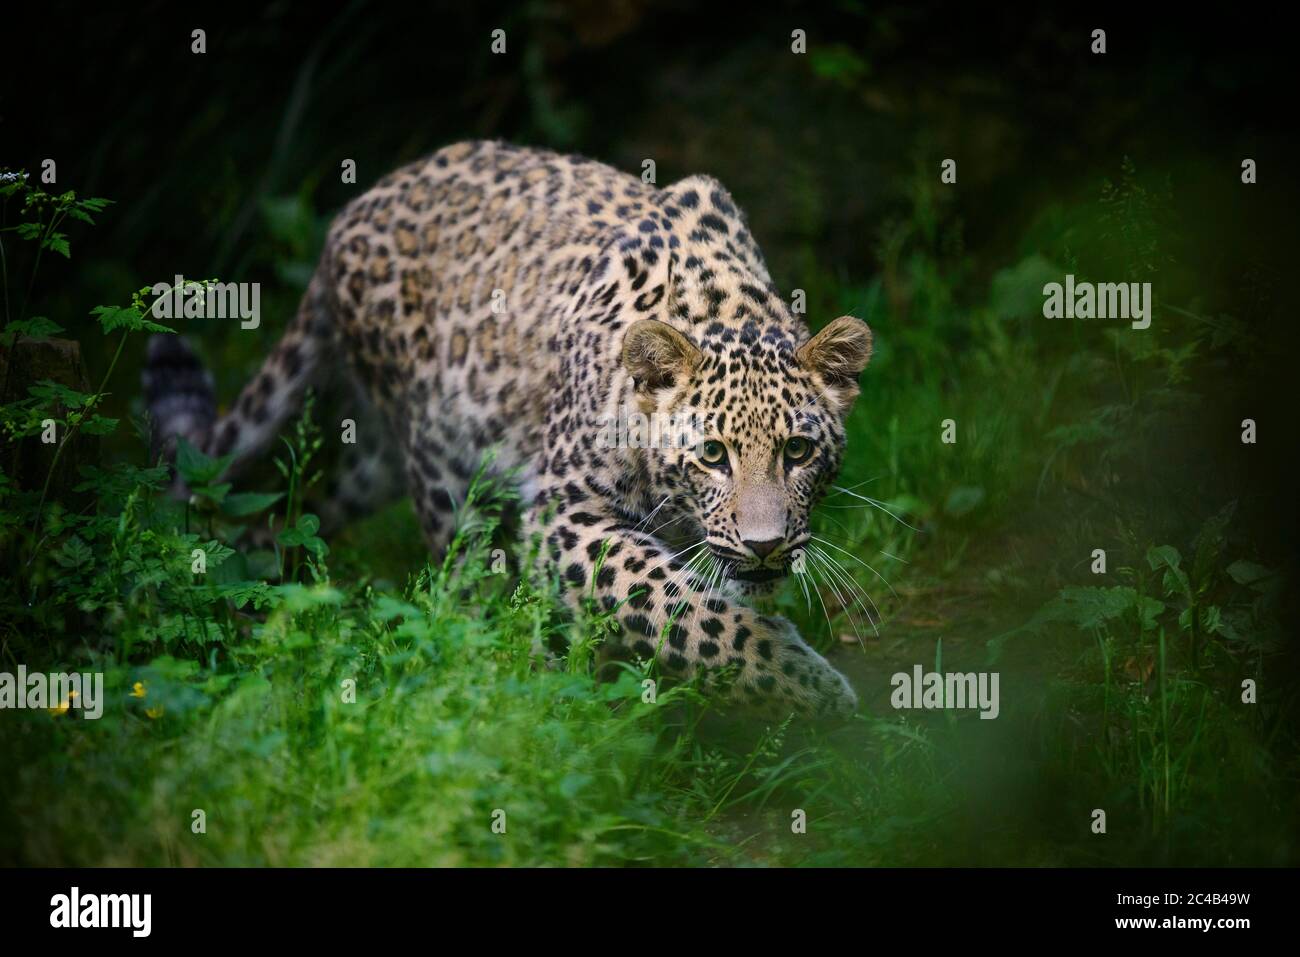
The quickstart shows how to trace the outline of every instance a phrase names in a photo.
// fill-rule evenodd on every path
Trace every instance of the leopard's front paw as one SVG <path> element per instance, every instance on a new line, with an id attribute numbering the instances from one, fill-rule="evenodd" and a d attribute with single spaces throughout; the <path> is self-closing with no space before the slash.
<path id="1" fill-rule="evenodd" d="M 803 640 L 792 623 L 782 617 L 764 617 L 757 618 L 754 649 L 741 684 L 747 705 L 755 709 L 773 715 L 784 714 L 792 710 L 805 716 L 848 717 L 857 710 L 857 697 L 846 678 Z"/>

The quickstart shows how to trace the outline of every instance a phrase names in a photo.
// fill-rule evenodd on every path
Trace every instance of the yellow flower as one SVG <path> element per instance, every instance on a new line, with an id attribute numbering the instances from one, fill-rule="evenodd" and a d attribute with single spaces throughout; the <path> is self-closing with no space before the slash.
<path id="1" fill-rule="evenodd" d="M 70 704 L 70 699 L 65 701 L 56 707 L 45 709 L 53 716 L 60 716 L 64 714 L 68 711 Z"/>
<path id="2" fill-rule="evenodd" d="M 151 719 L 155 720 L 163 715 L 164 710 L 162 706 L 159 706 L 154 708 L 149 708 L 145 710 L 145 714 Z"/>
<path id="3" fill-rule="evenodd" d="M 139 698 L 144 698 L 147 694 L 143 681 L 138 681 L 134 683 L 132 691 L 130 693 L 131 696 Z"/>

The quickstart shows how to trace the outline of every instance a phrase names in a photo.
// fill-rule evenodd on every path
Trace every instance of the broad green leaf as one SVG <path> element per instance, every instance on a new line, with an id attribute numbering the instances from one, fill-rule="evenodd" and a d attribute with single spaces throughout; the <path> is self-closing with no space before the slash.
<path id="1" fill-rule="evenodd" d="M 217 505 L 221 505 L 232 487 L 232 483 L 227 482 L 216 484 L 191 486 L 192 494 Z"/>
<path id="2" fill-rule="evenodd" d="M 1242 560 L 1238 560 L 1229 565 L 1226 570 L 1227 574 L 1238 584 L 1245 585 L 1257 590 L 1264 590 L 1262 583 L 1273 576 L 1273 571 L 1261 565 Z"/>
<path id="3" fill-rule="evenodd" d="M 222 513 L 232 517 L 242 517 L 258 513 L 274 504 L 284 497 L 284 492 L 276 493 L 237 493 L 226 496 L 221 505 Z"/>
<path id="4" fill-rule="evenodd" d="M 1178 569 L 1182 560 L 1180 552 L 1174 546 L 1166 545 L 1162 546 L 1155 546 L 1148 550 L 1147 559 L 1150 566 L 1153 570 L 1158 570 L 1163 567 Z"/>
<path id="5" fill-rule="evenodd" d="M 115 418 L 110 418 L 95 414 L 88 419 L 80 426 L 83 432 L 90 435 L 104 435 L 112 433 L 116 428 L 120 420 Z"/>
<path id="6" fill-rule="evenodd" d="M 1179 594 L 1192 601 L 1191 586 L 1187 573 L 1181 568 L 1182 557 L 1178 549 L 1170 545 L 1152 547 L 1147 554 L 1147 561 L 1153 570 L 1165 569 L 1163 584 L 1167 595 Z"/>
<path id="7" fill-rule="evenodd" d="M 217 478 L 228 466 L 233 459 L 233 455 L 218 459 L 210 457 L 182 437 L 177 444 L 176 467 L 187 483 L 192 486 L 208 484 Z"/>

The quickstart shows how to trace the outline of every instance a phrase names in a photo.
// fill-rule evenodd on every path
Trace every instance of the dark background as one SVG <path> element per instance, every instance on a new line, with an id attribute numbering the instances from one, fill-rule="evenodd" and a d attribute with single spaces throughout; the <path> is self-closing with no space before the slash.
<path id="1" fill-rule="evenodd" d="M 1186 228 L 1214 233 L 1229 225 L 1259 237 L 1259 249 L 1224 249 L 1224 269 L 1240 269 L 1266 245 L 1291 239 L 1283 203 L 1295 198 L 1286 163 L 1294 92 L 1285 31 L 1264 12 L 1206 23 L 1139 10 L 1029 13 L 1011 6 L 951 10 L 947 5 L 769 4 L 709 10 L 690 3 L 554 1 L 523 4 L 271 4 L 243 9 L 225 4 L 45 5 L 24 33 L 20 12 L 7 39 L 0 119 L 4 163 L 36 169 L 46 156 L 58 159 L 60 184 L 128 205 L 87 238 L 93 251 L 145 276 L 170 274 L 180 263 L 199 273 L 238 274 L 256 260 L 258 199 L 304 192 L 322 213 L 336 208 L 390 169 L 462 137 L 497 137 L 582 152 L 631 169 L 653 156 L 662 182 L 702 170 L 721 176 L 744 201 L 779 273 L 782 247 L 813 237 L 835 267 L 856 275 L 879 271 L 872 229 L 899 200 L 893 182 L 918 158 L 958 157 L 966 245 L 980 252 L 1014 240 L 1044 201 L 1063 198 L 1091 174 L 1113 173 L 1121 153 L 1136 153 L 1149 166 L 1175 165 L 1191 151 L 1235 168 L 1243 155 L 1258 159 L 1270 202 L 1239 201 Z M 344 157 L 358 161 L 358 186 L 341 185 L 337 169 Z M 1108 53 L 1089 54 L 1089 31 L 1098 25 L 1108 30 Z M 804 178 L 817 182 L 818 209 L 796 205 Z M 509 34 L 507 56 L 489 54 L 490 31 L 499 26 Z M 819 75 L 844 47 L 855 60 L 835 77 Z M 793 27 L 807 30 L 810 56 L 789 54 Z M 207 29 L 208 54 L 191 54 L 189 30 Z"/>
<path id="2" fill-rule="evenodd" d="M 361 182 L 460 137 L 501 137 L 577 150 L 628 166 L 653 153 L 666 179 L 707 168 L 725 172 L 765 217 L 769 242 L 798 229 L 773 180 L 814 171 L 837 201 L 822 223 L 825 251 L 855 270 L 873 267 L 861 226 L 888 210 L 889 180 L 918 144 L 960 156 L 969 242 L 980 245 L 1015 232 L 1017 217 L 1082 173 L 1111 165 L 1111 149 L 1139 147 L 1154 162 L 1188 150 L 1263 159 L 1284 145 L 1293 91 L 1285 31 L 1263 11 L 1206 24 L 1139 10 L 1027 13 L 1013 5 L 951 10 L 947 5 L 755 4 L 727 12 L 672 2 L 556 2 L 523 4 L 271 4 L 258 6 L 146 4 L 113 6 L 46 4 L 32 25 L 50 32 L 24 41 L 21 29 L 9 34 L 3 102 L 6 163 L 23 166 L 58 157 L 62 179 L 84 192 L 132 199 L 132 218 L 110 223 L 99 238 L 143 271 L 167 270 L 178 251 L 209 256 L 203 265 L 239 268 L 249 236 L 216 227 L 260 195 L 310 189 L 323 209 L 339 205 L 355 192 L 337 182 L 338 157 L 357 159 Z M 808 60 L 788 54 L 791 28 L 808 32 L 810 51 L 849 46 L 861 59 L 862 89 L 817 77 Z M 1098 25 L 1109 31 L 1105 57 L 1088 53 L 1088 33 Z M 498 26 L 509 34 L 508 55 L 489 54 L 489 33 Z M 190 29 L 208 31 L 207 55 L 190 53 Z M 1284 178 L 1280 164 L 1263 178 Z"/>

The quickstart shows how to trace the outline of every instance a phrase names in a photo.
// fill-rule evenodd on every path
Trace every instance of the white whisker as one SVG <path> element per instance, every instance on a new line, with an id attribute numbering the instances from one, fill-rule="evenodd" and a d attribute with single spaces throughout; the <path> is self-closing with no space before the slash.
<path id="1" fill-rule="evenodd" d="M 865 651 L 865 643 L 862 638 L 857 622 L 853 615 L 849 604 L 840 592 L 835 574 L 835 570 L 824 554 L 813 551 L 809 551 L 823 568 L 826 573 L 828 584 L 840 605 L 841 609 L 849 620 L 859 644 Z"/>
<path id="2" fill-rule="evenodd" d="M 886 579 L 870 565 L 855 555 L 831 541 L 815 536 L 811 536 L 813 540 L 829 546 L 846 555 L 859 563 L 884 583 L 888 587 L 896 599 L 898 597 L 896 592 Z"/>
<path id="3" fill-rule="evenodd" d="M 801 573 L 797 576 L 805 597 L 806 611 L 811 615 L 811 598 L 805 574 Z"/>
<path id="4" fill-rule="evenodd" d="M 813 583 L 813 589 L 817 596 L 820 604 L 823 609 L 824 616 L 827 622 L 828 631 L 834 639 L 834 627 L 831 621 L 830 616 L 820 589 L 815 580 Z M 817 567 L 814 563 L 809 569 L 814 569 Z M 809 554 L 811 558 L 811 552 Z"/>
<path id="5" fill-rule="evenodd" d="M 715 562 L 715 567 L 713 573 L 710 577 L 707 591 L 697 598 L 691 626 L 693 630 L 698 621 L 701 608 L 711 599 L 716 585 L 720 582 L 726 566 L 721 562 Z"/>
<path id="6" fill-rule="evenodd" d="M 863 501 L 885 513 L 899 523 L 912 530 L 919 532 L 919 530 L 905 521 L 885 507 L 882 503 L 874 499 L 850 490 L 835 486 L 836 489 Z"/>
<path id="7" fill-rule="evenodd" d="M 633 527 L 633 531 L 638 531 L 653 518 L 656 513 L 666 505 L 671 498 L 671 494 L 667 496 L 639 522 Z"/>
<path id="8" fill-rule="evenodd" d="M 855 489 L 859 488 L 863 485 L 873 482 L 884 476 L 885 472 L 881 474 L 860 482 L 846 488 L 838 486 L 833 487 L 837 490 L 824 497 L 829 498 L 834 497 L 834 495 L 850 492 Z"/>
<path id="9" fill-rule="evenodd" d="M 879 633 L 877 622 L 884 621 L 879 610 L 867 591 L 843 568 L 836 563 L 833 558 L 819 549 L 815 550 L 833 573 L 838 573 L 840 580 L 849 592 L 856 600 L 858 605 L 866 611 L 868 620 L 878 639 Z M 863 603 L 863 598 L 870 607 L 870 612 Z M 875 620 L 871 616 L 871 611 L 875 611 Z"/>

